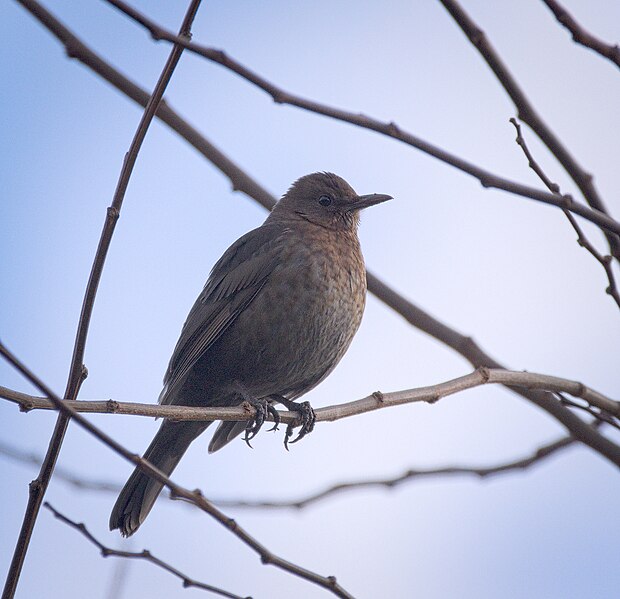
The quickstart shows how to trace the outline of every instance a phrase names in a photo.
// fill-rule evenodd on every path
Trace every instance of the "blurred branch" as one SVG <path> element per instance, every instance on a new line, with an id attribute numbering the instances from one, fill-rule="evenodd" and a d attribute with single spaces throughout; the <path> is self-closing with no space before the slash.
<path id="1" fill-rule="evenodd" d="M 133 559 L 137 559 L 144 560 L 151 563 L 181 579 L 184 588 L 188 588 L 192 587 L 211 592 L 217 595 L 233 599 L 244 599 L 243 597 L 231 593 L 222 589 L 190 578 L 168 563 L 154 556 L 149 550 L 145 549 L 140 552 L 136 552 L 119 550 L 107 547 L 98 540 L 89 532 L 84 523 L 79 523 L 70 519 L 55 509 L 49 502 L 45 502 L 44 506 L 51 511 L 56 518 L 78 531 L 91 543 L 97 547 L 104 558 L 111 556 Z M 251 599 L 250 597 L 246 597 L 245 599 Z"/>
<path id="2" fill-rule="evenodd" d="M 416 402 L 434 403 L 444 397 L 487 384 L 498 384 L 529 389 L 541 389 L 553 392 L 565 392 L 614 417 L 620 417 L 620 402 L 611 399 L 579 382 L 542 374 L 479 367 L 474 372 L 439 384 L 400 391 L 384 393 L 377 391 L 361 399 L 316 409 L 316 422 L 334 421 L 375 410 Z M 167 418 L 179 421 L 186 420 L 211 421 L 215 420 L 244 421 L 252 419 L 256 409 L 246 402 L 239 407 L 217 408 L 205 408 L 176 405 L 145 404 L 113 401 L 91 401 L 81 400 L 63 402 L 77 412 L 86 413 L 108 413 Z M 57 409 L 53 402 L 46 398 L 30 396 L 0 386 L 0 396 L 19 405 L 22 411 L 37 409 Z M 280 419 L 283 424 L 298 423 L 298 413 L 289 411 L 279 411 Z M 269 415 L 268 420 L 273 421 L 273 416 Z"/>
<path id="3" fill-rule="evenodd" d="M 301 509 L 315 503 L 343 492 L 383 487 L 390 489 L 405 483 L 428 478 L 439 478 L 459 476 L 472 476 L 482 479 L 519 470 L 525 470 L 577 442 L 574 438 L 567 436 L 545 445 L 541 446 L 528 456 L 512 461 L 492 466 L 477 467 L 463 466 L 449 466 L 427 469 L 409 469 L 402 474 L 396 477 L 338 483 L 316 493 L 295 500 L 283 501 L 257 500 L 237 501 L 219 501 L 220 506 L 234 508 L 264 508 L 273 509 L 296 508 Z"/>
<path id="4" fill-rule="evenodd" d="M 54 471 L 54 479 L 63 481 L 73 487 L 80 490 L 119 494 L 118 493 L 123 486 L 118 483 L 87 479 L 71 472 L 57 465 Z M 0 440 L 0 455 L 3 455 L 17 462 L 28 464 L 36 467 L 40 466 L 43 460 L 43 456 L 17 448 Z"/>
<path id="5" fill-rule="evenodd" d="M 173 496 L 187 500 L 212 517 L 260 556 L 261 564 L 274 566 L 331 591 L 334 595 L 346 599 L 352 599 L 351 595 L 340 586 L 334 576 L 322 576 L 282 558 L 270 551 L 246 531 L 233 519 L 227 516 L 204 497 L 199 489 L 191 491 L 175 483 L 150 463 L 136 454 L 132 453 L 73 409 L 67 401 L 63 400 L 57 395 L 24 365 L 0 342 L 0 354 L 49 399 L 58 410 L 115 452 L 133 464 L 143 472 L 169 489 Z"/>
<path id="6" fill-rule="evenodd" d="M 98 287 L 108 251 L 134 165 L 147 131 L 183 51 L 183 47 L 175 44 L 163 69 L 153 92 L 148 101 L 144 112 L 124 160 L 112 203 L 108 208 L 98 246 L 94 258 L 82 305 L 64 399 L 73 401 L 77 398 L 81 385 L 87 374 L 83 360 L 88 331 Z M 10 599 L 14 596 L 34 526 L 60 451 L 69 420 L 65 414 L 61 413 L 58 418 L 38 478 L 30 484 L 28 502 L 22 525 L 4 588 L 3 599 Z M 193 20 L 200 4 L 200 0 L 192 0 L 186 12 L 180 31 L 180 36 L 183 40 L 188 38 Z"/>
<path id="7" fill-rule="evenodd" d="M 572 36 L 573 41 L 579 44 L 591 49 L 614 63 L 620 68 L 620 47 L 616 44 L 613 45 L 605 43 L 585 30 L 560 3 L 555 0 L 542 0 L 554 15 L 559 23 L 569 30 Z"/>
<path id="8" fill-rule="evenodd" d="M 562 209 L 577 234 L 577 243 L 591 254 L 603 267 L 607 276 L 609 284 L 605 291 L 609 295 L 613 298 L 620 309 L 620 294 L 617 288 L 612 263 L 612 255 L 607 255 L 603 256 L 592 244 L 585 235 L 582 229 L 572 214 L 568 210 Z M 550 191 L 561 196 L 559 185 L 551 181 L 544 172 L 531 153 L 522 134 L 521 127 L 515 118 L 511 118 L 510 121 L 514 126 L 517 133 L 516 142 L 522 149 L 528 161 L 528 164 Z"/>
<path id="9" fill-rule="evenodd" d="M 541 462 L 545 459 L 576 443 L 573 437 L 567 436 L 540 447 L 529 455 L 515 460 L 491 466 L 449 466 L 427 469 L 411 468 L 398 477 L 338 483 L 316 493 L 294 500 L 251 500 L 229 499 L 213 500 L 213 504 L 226 508 L 271 509 L 303 508 L 344 491 L 359 490 L 367 488 L 380 487 L 392 488 L 403 483 L 426 478 L 463 476 L 468 475 L 485 478 L 518 470 L 524 470 Z M 61 480 L 78 489 L 100 492 L 118 493 L 122 486 L 116 483 L 86 479 L 76 474 L 57 468 L 55 472 L 55 479 Z M 40 457 L 0 442 L 0 453 L 22 463 L 39 465 L 41 461 Z M 592 426 L 601 424 L 599 419 Z"/>
<path id="10" fill-rule="evenodd" d="M 551 130 L 535 109 L 483 32 L 465 11 L 456 0 L 441 0 L 441 2 L 470 41 L 483 57 L 513 102 L 518 112 L 518 118 L 530 126 L 531 128 L 562 165 L 566 171 L 576 184 L 590 206 L 603 213 L 609 214 L 593 182 L 593 177 L 582 168 L 561 141 Z M 620 237 L 607 231 L 606 235 L 612 255 L 620 260 Z"/>
<path id="11" fill-rule="evenodd" d="M 406 319 L 410 324 L 457 351 L 475 367 L 504 368 L 502 364 L 487 353 L 470 337 L 462 334 L 437 319 L 402 296 L 372 273 L 367 272 L 368 290 L 388 306 Z M 165 103 L 161 103 L 157 113 L 158 117 L 187 141 L 222 172 L 230 180 L 234 190 L 241 191 L 268 209 L 275 204 L 276 198 L 219 150 L 198 131 L 190 125 Z M 50 13 L 34 0 L 19 0 L 45 27 L 63 43 L 69 56 L 77 59 L 98 74 L 123 93 L 144 106 L 148 100 L 148 94 L 91 50 Z M 620 448 L 611 441 L 590 428 L 579 418 L 559 403 L 552 394 L 542 391 L 512 387 L 512 391 L 523 396 L 556 419 L 574 436 L 600 454 L 615 462 L 620 452 Z"/>
<path id="12" fill-rule="evenodd" d="M 614 220 L 597 207 L 595 211 L 568 198 L 552 194 L 503 178 L 446 151 L 403 130 L 393 122 L 385 123 L 362 114 L 345 111 L 297 96 L 278 87 L 221 51 L 181 39 L 121 0 L 105 0 L 147 29 L 156 41 L 163 40 L 173 43 L 183 44 L 186 49 L 226 68 L 268 93 L 277 104 L 286 104 L 380 133 L 405 143 L 478 179 L 485 188 L 496 188 L 517 195 L 569 210 L 596 224 L 604 230 L 620 234 L 620 223 Z"/>

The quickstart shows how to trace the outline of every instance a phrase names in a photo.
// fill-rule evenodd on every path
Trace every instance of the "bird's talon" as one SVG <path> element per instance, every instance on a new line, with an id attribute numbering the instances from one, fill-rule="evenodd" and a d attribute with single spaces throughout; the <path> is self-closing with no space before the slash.
<path id="1" fill-rule="evenodd" d="M 287 451 L 289 450 L 288 445 L 298 442 L 302 439 L 309 433 L 313 431 L 316 420 L 316 415 L 314 410 L 307 401 L 299 404 L 294 404 L 290 402 L 283 404 L 290 410 L 297 411 L 299 414 L 299 419 L 301 424 L 300 429 L 296 437 L 291 441 L 288 440 L 293 436 L 293 432 L 295 425 L 294 423 L 290 423 L 287 427 L 284 440 L 284 444 Z"/>

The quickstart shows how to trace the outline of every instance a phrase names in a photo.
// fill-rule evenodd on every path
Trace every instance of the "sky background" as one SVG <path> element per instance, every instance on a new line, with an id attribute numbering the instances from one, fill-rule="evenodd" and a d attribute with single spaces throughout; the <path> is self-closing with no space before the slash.
<path id="1" fill-rule="evenodd" d="M 484 190 L 476 180 L 395 140 L 271 101 L 263 92 L 219 66 L 185 52 L 165 98 L 186 119 L 277 197 L 300 175 L 326 169 L 345 177 L 359 193 L 386 192 L 396 199 L 363 214 L 360 236 L 368 267 L 405 296 L 460 332 L 471 335 L 492 355 L 509 367 L 575 379 L 618 399 L 620 313 L 604 291 L 607 281 L 599 264 L 576 244 L 574 232 L 560 210 L 495 190 Z M 357 598 L 404 597 L 483 599 L 616 597 L 620 582 L 619 478 L 617 468 L 588 449 L 574 446 L 528 471 L 486 480 L 446 478 L 412 482 L 392 490 L 369 490 L 340 495 L 300 511 L 226 510 L 273 552 L 321 574 L 333 574 Z M 3 341 L 60 395 L 64 390 L 83 293 L 105 215 L 142 109 L 76 61 L 68 60 L 59 42 L 14 1 L 0 4 L 0 182 L 0 334 Z M 315 100 L 391 122 L 500 175 L 541 188 L 514 140 L 514 107 L 488 68 L 439 2 L 240 2 L 204 1 L 193 26 L 194 40 L 223 50 L 283 88 Z M 102 277 L 84 359 L 90 373 L 79 397 L 155 403 L 167 363 L 185 317 L 214 262 L 237 237 L 264 221 L 265 209 L 230 188 L 229 180 L 165 125 L 154 121 L 139 155 Z M 210 457 L 206 451 L 210 431 L 193 444 L 172 479 L 211 498 L 297 498 L 337 482 L 398 475 L 410 467 L 496 464 L 523 456 L 564 433 L 557 423 L 522 398 L 496 387 L 472 390 L 432 405 L 412 404 L 322 425 L 287 453 L 280 434 L 262 432 L 251 450 L 240 440 Z M 468 0 L 462 4 L 485 31 L 537 109 L 594 179 L 612 214 L 619 215 L 618 120 L 620 73 L 610 62 L 573 43 L 540 0 L 491 2 Z M 326 597 L 328 592 L 274 568 L 262 566 L 257 556 L 208 516 L 161 498 L 137 535 L 127 542 L 106 530 L 114 495 L 80 492 L 52 479 L 46 499 L 112 547 L 150 550 L 192 577 L 253 598 Z M 370 295 L 363 323 L 347 355 L 328 380 L 306 397 L 316 407 L 357 399 L 375 390 L 392 391 L 438 383 L 472 370 L 459 355 L 415 329 Z M 196 597 L 205 595 L 146 563 L 130 563 L 120 592 L 112 589 L 120 560 L 104 560 L 86 540 L 43 510 L 38 520 L 16 597 Z M 44 4 L 107 60 L 150 92 L 171 50 L 105 3 L 57 1 Z M 36 469 L 0 456 L 0 572 L 7 571 Z M 79 428 L 70 425 L 58 464 L 86 478 L 124 482 L 132 467 Z M 21 413 L 9 402 L 0 402 L 0 440 L 23 450 L 43 454 L 56 421 L 52 412 Z M 608 42 L 620 42 L 620 4 L 613 0 L 563 1 L 584 26 Z M 143 452 L 159 425 L 147 418 L 99 415 L 88 418 L 134 452 Z M 187 2 L 131 2 L 169 29 L 178 30 Z M 574 185 L 526 126 L 526 141 L 549 176 L 581 201 Z M 33 388 L 2 362 L 0 384 L 30 393 Z M 592 241 L 605 251 L 602 234 L 584 224 Z"/>

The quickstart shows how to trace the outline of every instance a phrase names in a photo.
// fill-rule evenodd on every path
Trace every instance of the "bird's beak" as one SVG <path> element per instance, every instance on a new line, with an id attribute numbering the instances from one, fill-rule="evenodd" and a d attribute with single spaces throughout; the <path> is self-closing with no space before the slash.
<path id="1" fill-rule="evenodd" d="M 393 199 L 392 196 L 384 194 L 370 194 L 366 195 L 358 196 L 353 202 L 349 204 L 348 211 L 358 211 L 377 204 Z"/>

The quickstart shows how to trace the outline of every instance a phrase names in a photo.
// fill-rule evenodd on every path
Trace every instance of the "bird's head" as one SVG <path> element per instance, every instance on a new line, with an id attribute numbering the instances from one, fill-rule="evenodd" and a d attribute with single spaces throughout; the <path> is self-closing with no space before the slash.
<path id="1" fill-rule="evenodd" d="M 326 228 L 338 230 L 348 230 L 355 229 L 359 222 L 359 211 L 365 208 L 392 199 L 389 195 L 380 194 L 358 195 L 346 181 L 333 173 L 319 172 L 304 176 L 293 183 L 287 192 L 275 206 L 268 220 L 297 220 L 301 219 Z"/>

